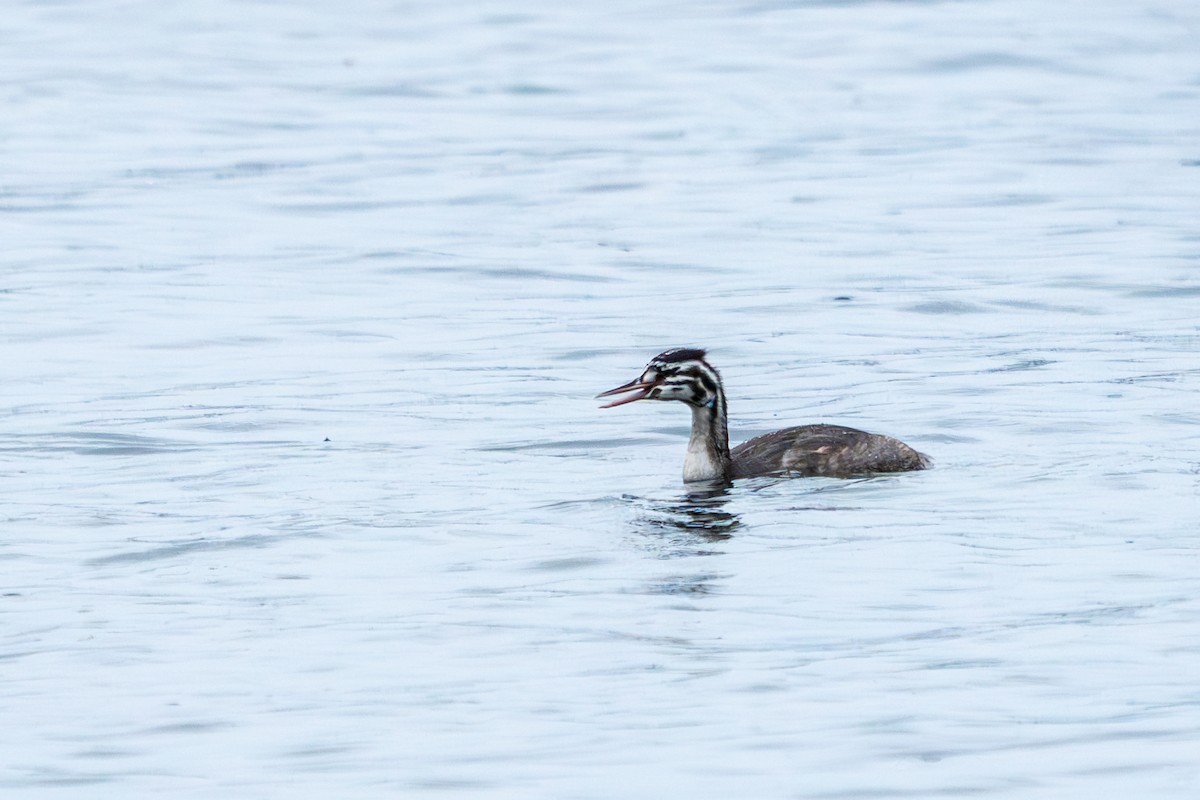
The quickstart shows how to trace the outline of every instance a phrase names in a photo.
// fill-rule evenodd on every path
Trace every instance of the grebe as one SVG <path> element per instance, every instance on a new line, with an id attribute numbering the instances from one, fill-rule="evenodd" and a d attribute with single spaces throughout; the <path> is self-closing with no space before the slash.
<path id="1" fill-rule="evenodd" d="M 725 395 L 719 374 L 705 359 L 707 353 L 703 349 L 679 348 L 663 352 L 650 361 L 638 379 L 600 394 L 596 398 L 631 393 L 601 407 L 609 408 L 640 400 L 678 400 L 691 406 L 692 428 L 683 469 L 684 482 L 728 480 L 769 475 L 849 477 L 864 474 L 927 469 L 931 459 L 896 439 L 843 426 L 818 424 L 787 428 L 751 439 L 730 450 Z"/>

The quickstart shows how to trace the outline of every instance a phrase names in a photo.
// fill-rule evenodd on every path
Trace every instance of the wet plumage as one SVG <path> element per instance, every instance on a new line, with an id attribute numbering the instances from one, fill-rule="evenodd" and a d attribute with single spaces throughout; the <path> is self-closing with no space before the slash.
<path id="1" fill-rule="evenodd" d="M 837 425 L 819 424 L 791 427 L 760 436 L 729 449 L 725 393 L 719 374 L 706 360 L 706 352 L 700 349 L 682 348 L 663 352 L 648 363 L 640 378 L 597 396 L 604 397 L 620 394 L 628 395 L 605 406 L 611 407 L 639 400 L 677 400 L 692 407 L 693 423 L 684 465 L 684 481 L 726 480 L 767 475 L 847 477 L 874 473 L 919 470 L 930 466 L 929 458 L 894 438 Z"/>

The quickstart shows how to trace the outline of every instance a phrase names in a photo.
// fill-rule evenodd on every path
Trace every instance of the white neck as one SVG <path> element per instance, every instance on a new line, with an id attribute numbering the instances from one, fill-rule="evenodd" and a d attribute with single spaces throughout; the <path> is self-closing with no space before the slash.
<path id="1" fill-rule="evenodd" d="M 692 407 L 692 430 L 684 462 L 683 477 L 684 482 L 720 480 L 729 479 L 732 466 L 729 448 L 724 396 L 722 392 L 715 400 L 712 406 Z"/>

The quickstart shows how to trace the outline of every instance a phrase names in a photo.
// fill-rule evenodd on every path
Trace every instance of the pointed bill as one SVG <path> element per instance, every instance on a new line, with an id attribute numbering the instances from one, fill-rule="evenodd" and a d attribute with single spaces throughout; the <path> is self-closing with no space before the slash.
<path id="1" fill-rule="evenodd" d="M 650 383 L 643 383 L 640 378 L 629 383 L 601 393 L 596 396 L 597 399 L 625 393 L 632 393 L 630 396 L 618 399 L 600 406 L 602 408 L 610 408 L 640 400 L 648 396 L 649 392 L 656 384 Z"/>

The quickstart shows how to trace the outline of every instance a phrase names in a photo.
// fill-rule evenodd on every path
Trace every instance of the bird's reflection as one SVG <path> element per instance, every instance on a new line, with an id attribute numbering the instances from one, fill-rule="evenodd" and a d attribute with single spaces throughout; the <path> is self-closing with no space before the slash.
<path id="1" fill-rule="evenodd" d="M 724 509 L 731 499 L 729 486 L 719 483 L 690 485 L 685 495 L 668 500 L 645 498 L 632 498 L 641 506 L 634 522 L 636 533 L 663 558 L 715 554 L 708 546 L 731 538 L 741 525 L 740 515 Z"/>
<path id="2" fill-rule="evenodd" d="M 708 541 L 719 541 L 731 538 L 741 524 L 740 516 L 724 509 L 730 499 L 730 491 L 728 483 L 694 484 L 679 502 L 663 506 L 662 510 L 670 524 L 681 530 L 692 533 Z"/>

